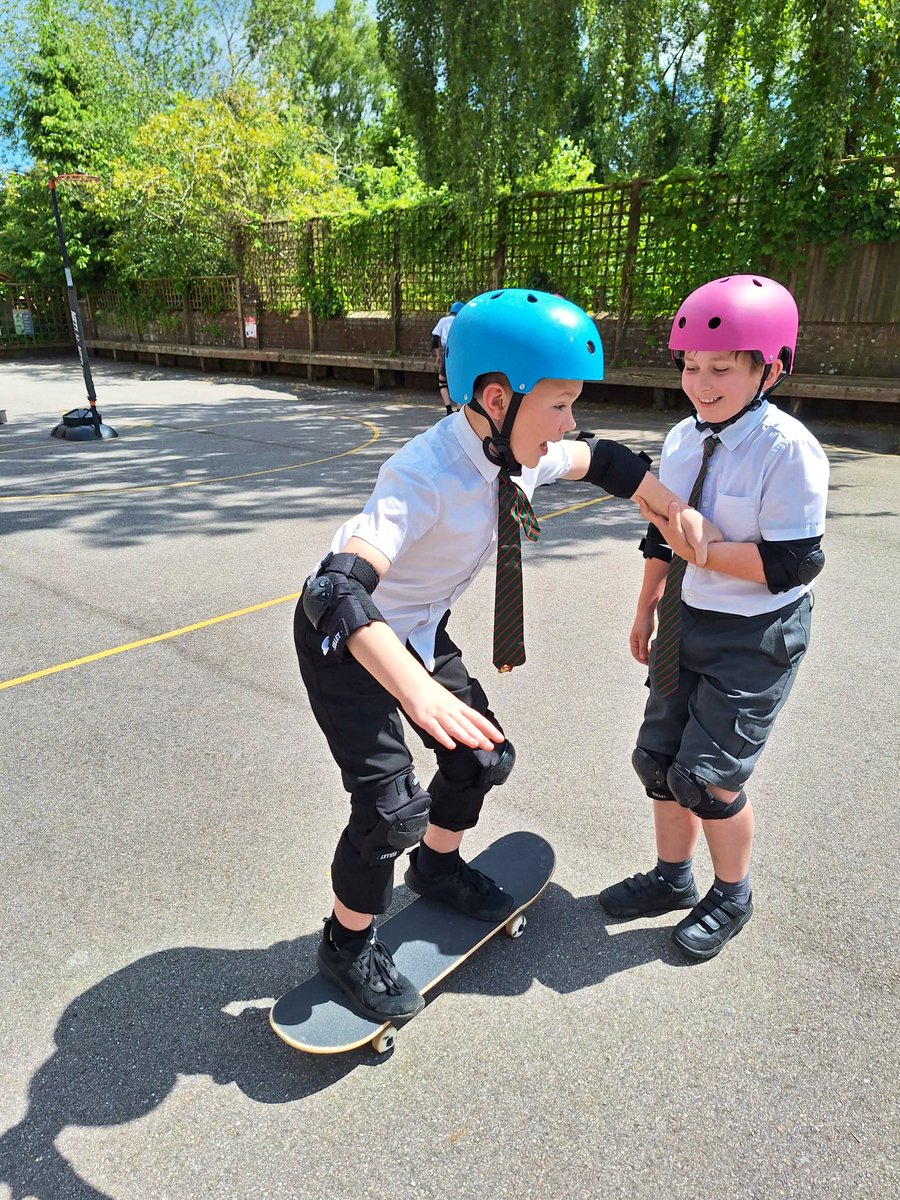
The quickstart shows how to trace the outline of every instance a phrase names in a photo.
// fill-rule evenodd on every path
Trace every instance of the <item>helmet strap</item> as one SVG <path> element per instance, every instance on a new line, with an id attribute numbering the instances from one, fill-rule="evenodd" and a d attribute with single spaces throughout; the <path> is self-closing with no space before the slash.
<path id="1" fill-rule="evenodd" d="M 483 450 L 488 460 L 510 475 L 516 476 L 521 474 L 522 468 L 513 455 L 510 443 L 512 429 L 523 395 L 513 391 L 509 406 L 504 416 L 502 427 L 498 430 L 493 420 L 479 402 L 473 398 L 468 406 L 488 421 L 492 431 L 491 435 L 483 439 Z"/>
<path id="2" fill-rule="evenodd" d="M 767 390 L 765 386 L 766 380 L 771 370 L 771 364 L 765 364 L 756 395 L 753 400 L 738 413 L 723 422 L 713 423 L 700 421 L 694 412 L 694 417 L 696 428 L 701 431 L 710 430 L 716 434 L 738 421 L 747 413 L 760 407 L 763 401 L 768 399 L 787 377 L 787 371 L 783 370 L 776 381 Z M 681 366 L 683 370 L 683 359 Z"/>
<path id="3" fill-rule="evenodd" d="M 758 409 L 766 398 L 760 390 L 752 401 L 739 412 L 728 419 L 721 422 L 710 422 L 700 421 L 696 412 L 694 414 L 695 427 L 700 431 L 711 430 L 715 435 L 743 418 L 747 413 Z"/>

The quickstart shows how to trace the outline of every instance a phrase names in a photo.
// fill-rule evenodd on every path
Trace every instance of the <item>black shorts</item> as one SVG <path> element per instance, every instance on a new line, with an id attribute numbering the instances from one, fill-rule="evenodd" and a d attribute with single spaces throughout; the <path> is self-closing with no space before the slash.
<path id="1" fill-rule="evenodd" d="M 350 795 L 351 812 L 332 865 L 332 880 L 336 894 L 349 907 L 361 912 L 384 912 L 390 903 L 394 861 L 370 861 L 360 851 L 360 837 L 378 822 L 377 797 L 413 771 L 412 758 L 404 736 L 404 726 L 396 700 L 348 652 L 341 661 L 321 654 L 323 635 L 314 629 L 303 611 L 301 600 L 295 610 L 294 635 L 300 669 L 314 715 L 327 740 L 332 755 L 340 769 L 344 787 Z M 470 776 L 481 771 L 470 749 L 460 743 L 450 751 L 424 731 L 412 725 L 427 748 L 435 752 L 438 768 L 451 783 L 432 796 L 430 818 L 439 827 L 459 831 L 474 827 L 479 817 L 484 797 L 470 787 Z M 468 705 L 500 727 L 479 681 L 469 675 L 460 651 L 447 632 L 448 612 L 438 626 L 435 639 L 435 665 L 431 676 Z"/>
<path id="2" fill-rule="evenodd" d="M 650 693 L 636 745 L 680 764 L 705 782 L 732 791 L 740 790 L 752 773 L 777 716 L 788 697 L 810 640 L 812 597 L 807 594 L 785 608 L 751 617 L 695 609 L 683 603 L 678 688 L 671 696 L 659 697 L 652 683 L 656 647 L 650 652 Z"/>

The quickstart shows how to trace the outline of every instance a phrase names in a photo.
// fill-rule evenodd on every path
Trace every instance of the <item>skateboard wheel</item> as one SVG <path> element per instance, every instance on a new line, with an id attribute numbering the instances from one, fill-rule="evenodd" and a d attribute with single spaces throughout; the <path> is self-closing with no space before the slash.
<path id="1" fill-rule="evenodd" d="M 518 914 L 507 922 L 505 929 L 508 936 L 514 939 L 521 937 L 524 932 L 527 922 L 526 917 L 522 914 Z"/>
<path id="2" fill-rule="evenodd" d="M 397 1029 L 392 1025 L 388 1025 L 373 1041 L 373 1048 L 377 1054 L 381 1054 L 386 1053 L 393 1049 L 396 1041 Z"/>

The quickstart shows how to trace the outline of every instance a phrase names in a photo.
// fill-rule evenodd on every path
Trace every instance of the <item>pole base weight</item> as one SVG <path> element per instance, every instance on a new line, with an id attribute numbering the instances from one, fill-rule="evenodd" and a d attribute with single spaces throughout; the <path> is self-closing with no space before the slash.
<path id="1" fill-rule="evenodd" d="M 85 440 L 114 438 L 118 436 L 117 432 L 107 425 L 103 423 L 99 411 L 88 408 L 71 410 L 63 415 L 62 421 L 51 430 L 51 436 L 67 440 Z"/>

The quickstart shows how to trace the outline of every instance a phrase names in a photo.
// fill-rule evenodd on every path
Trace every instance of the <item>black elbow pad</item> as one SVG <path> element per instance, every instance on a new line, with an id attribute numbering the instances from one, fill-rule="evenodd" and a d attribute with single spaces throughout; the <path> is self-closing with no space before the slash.
<path id="1" fill-rule="evenodd" d="M 780 593 L 812 582 L 821 572 L 825 563 L 825 556 L 820 546 L 821 537 L 778 541 L 762 541 L 758 547 L 769 591 L 773 593 Z"/>
<path id="2" fill-rule="evenodd" d="M 347 639 L 358 629 L 384 619 L 371 597 L 380 579 L 375 569 L 367 560 L 352 554 L 329 554 L 323 560 L 318 573 L 307 580 L 302 593 L 303 610 L 313 627 L 325 635 L 322 648 L 323 654 L 333 654 L 337 660 L 343 657 Z"/>
<path id="3" fill-rule="evenodd" d="M 644 452 L 636 453 L 616 441 L 592 437 L 584 439 L 591 448 L 591 461 L 584 479 L 617 497 L 631 498 L 641 483 L 652 461 Z"/>
<path id="4" fill-rule="evenodd" d="M 646 535 L 642 538 L 639 547 L 645 559 L 655 558 L 667 563 L 672 561 L 672 552 L 662 535 L 655 525 L 648 524 Z"/>

